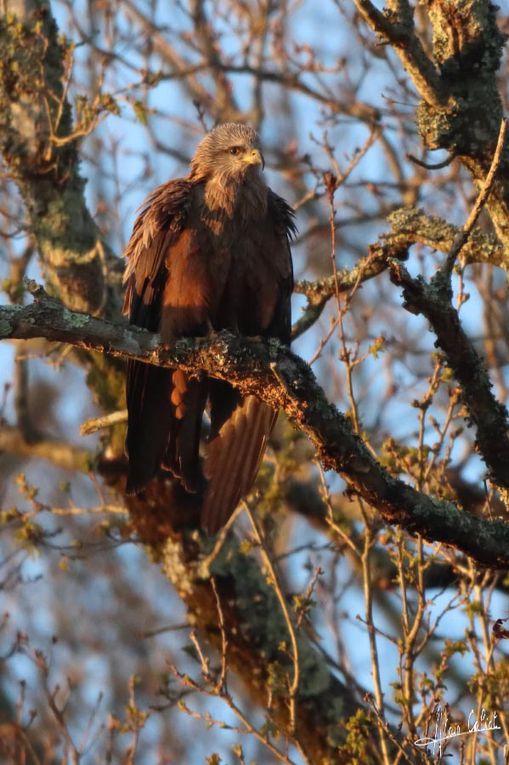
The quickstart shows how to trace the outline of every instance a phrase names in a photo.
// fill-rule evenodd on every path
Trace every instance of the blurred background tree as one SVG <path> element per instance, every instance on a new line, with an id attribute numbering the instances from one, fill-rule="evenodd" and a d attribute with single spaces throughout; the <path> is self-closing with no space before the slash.
<path id="1" fill-rule="evenodd" d="M 281 415 L 255 489 L 226 538 L 207 540 L 191 529 L 194 510 L 163 475 L 141 499 L 125 498 L 123 359 L 43 338 L 3 341 L 1 353 L 0 440 L 1 543 L 0 556 L 0 751 L 6 763 L 333 763 L 504 762 L 509 733 L 505 710 L 509 679 L 503 620 L 507 617 L 509 446 L 505 405 L 508 395 L 507 283 L 509 224 L 509 161 L 504 122 L 509 81 L 504 46 L 509 14 L 484 0 L 388 0 L 385 8 L 368 0 L 217 0 L 123 0 L 3 0 L 0 21 L 0 187 L 2 304 L 0 335 L 15 337 L 7 318 L 33 302 L 24 276 L 36 280 L 70 309 L 120 323 L 122 255 L 139 204 L 156 185 L 185 172 L 202 133 L 224 120 L 248 122 L 260 132 L 269 184 L 295 208 L 299 232 L 293 248 L 296 280 L 293 350 L 309 364 L 326 396 L 346 417 L 326 408 L 310 378 L 277 379 L 290 420 Z M 415 742 L 455 724 L 465 735 L 422 747 Z M 492 731 L 466 735 L 473 722 Z M 40 305 L 56 305 L 38 292 Z"/>

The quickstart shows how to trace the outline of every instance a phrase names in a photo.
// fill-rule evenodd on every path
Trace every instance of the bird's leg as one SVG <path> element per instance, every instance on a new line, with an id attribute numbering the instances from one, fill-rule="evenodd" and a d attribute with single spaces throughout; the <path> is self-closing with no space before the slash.
<path id="1" fill-rule="evenodd" d="M 210 338 L 217 333 L 213 326 L 211 320 L 209 316 L 207 316 L 206 321 L 206 327 L 205 336 L 206 338 Z"/>

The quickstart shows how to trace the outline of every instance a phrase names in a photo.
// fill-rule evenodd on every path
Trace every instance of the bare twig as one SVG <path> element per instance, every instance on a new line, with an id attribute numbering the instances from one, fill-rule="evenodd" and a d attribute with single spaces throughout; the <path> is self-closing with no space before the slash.
<path id="1" fill-rule="evenodd" d="M 408 71 L 424 99 L 431 105 L 437 108 L 443 107 L 446 100 L 437 70 L 427 55 L 421 43 L 414 30 L 412 17 L 407 14 L 406 18 L 395 21 L 390 20 L 387 15 L 378 10 L 370 0 L 353 0 L 360 14 L 371 28 L 385 40 L 393 45 L 404 67 Z"/>
<path id="2" fill-rule="evenodd" d="M 25 458 L 34 458 L 47 460 L 57 466 L 70 470 L 88 473 L 92 470 L 95 460 L 95 456 L 93 452 L 86 449 L 77 447 L 67 442 L 54 439 L 44 439 L 28 442 L 19 429 L 0 424 L 0 452 L 5 452 Z"/>
<path id="3" fill-rule="evenodd" d="M 273 563 L 267 546 L 257 522 L 253 513 L 247 502 L 243 502 L 244 508 L 249 518 L 257 544 L 259 545 L 262 556 L 269 571 L 271 578 L 273 587 L 280 604 L 288 630 L 289 635 L 292 648 L 293 660 L 293 678 L 289 688 L 290 694 L 289 698 L 290 730 L 292 734 L 295 734 L 296 726 L 296 702 L 300 679 L 299 647 L 294 622 L 289 610 L 278 573 Z"/>
<path id="4" fill-rule="evenodd" d="M 442 169 L 448 166 L 452 163 L 456 156 L 454 152 L 451 152 L 449 156 L 442 161 L 435 163 L 428 163 L 418 158 L 411 153 L 407 153 L 407 157 L 410 161 L 419 166 L 427 170 L 437 170 Z"/>
<path id="5" fill-rule="evenodd" d="M 500 128 L 496 147 L 490 168 L 488 173 L 465 225 L 456 236 L 443 268 L 445 274 L 450 276 L 455 263 L 462 249 L 467 241 L 478 218 L 491 193 L 497 172 L 499 168 L 505 143 L 507 127 L 507 120 L 503 118 L 500 124 Z"/>
<path id="6" fill-rule="evenodd" d="M 127 410 L 123 409 L 98 418 L 91 418 L 82 423 L 80 427 L 80 435 L 84 436 L 95 432 L 99 430 L 108 428 L 127 421 Z"/>

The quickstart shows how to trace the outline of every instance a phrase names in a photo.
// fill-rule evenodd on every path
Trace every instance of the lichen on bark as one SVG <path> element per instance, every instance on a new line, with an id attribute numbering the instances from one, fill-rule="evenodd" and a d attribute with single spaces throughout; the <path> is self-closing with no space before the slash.
<path id="1" fill-rule="evenodd" d="M 70 44 L 59 34 L 47 2 L 41 0 L 31 3 L 7 2 L 8 10 L 0 19 L 0 150 L 10 175 L 16 183 L 26 208 L 29 229 L 35 238 L 41 255 L 41 264 L 49 291 L 58 295 L 69 307 L 96 315 L 100 313 L 112 317 L 118 314 L 120 303 L 118 294 L 122 265 L 104 241 L 85 204 L 83 194 L 85 182 L 78 170 L 77 140 L 72 137 L 73 128 L 71 108 L 66 96 L 63 82 L 65 77 L 63 62 L 72 53 Z"/>

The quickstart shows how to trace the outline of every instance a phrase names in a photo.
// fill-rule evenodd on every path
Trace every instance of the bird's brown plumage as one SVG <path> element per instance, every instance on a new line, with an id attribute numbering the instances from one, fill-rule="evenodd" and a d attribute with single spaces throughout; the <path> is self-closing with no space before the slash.
<path id="1" fill-rule="evenodd" d="M 183 336 L 199 336 L 225 328 L 249 336 L 277 337 L 286 344 L 290 342 L 290 299 L 293 283 L 289 240 L 294 231 L 293 216 L 286 202 L 268 188 L 259 169 L 263 161 L 253 129 L 229 122 L 216 128 L 202 140 L 192 161 L 189 176 L 161 185 L 149 196 L 135 224 L 127 250 L 125 309 L 131 323 L 159 333 L 166 343 Z M 165 369 L 130 361 L 127 376 L 128 429 L 126 446 L 129 458 L 128 492 L 139 493 L 162 465 L 181 481 L 187 491 L 202 494 L 202 527 L 214 534 L 228 519 L 241 498 L 250 490 L 277 414 L 254 396 L 243 397 L 228 383 L 215 380 L 205 374 L 191 379 L 182 369 Z M 203 412 L 210 406 L 210 432 L 203 458 L 199 456 Z"/>

